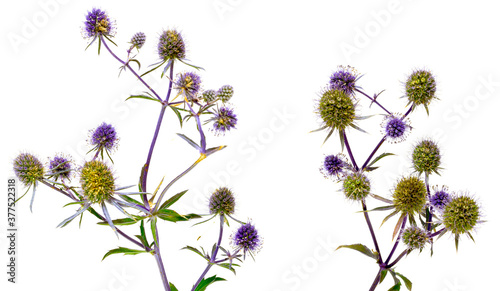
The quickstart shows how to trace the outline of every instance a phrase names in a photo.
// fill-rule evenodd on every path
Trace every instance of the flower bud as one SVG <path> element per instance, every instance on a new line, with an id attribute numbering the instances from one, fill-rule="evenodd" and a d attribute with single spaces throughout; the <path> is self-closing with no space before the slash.
<path id="1" fill-rule="evenodd" d="M 424 182 L 418 178 L 413 176 L 404 177 L 398 181 L 393 193 L 393 201 L 396 210 L 405 214 L 409 214 L 411 215 L 417 213 L 422 210 L 426 202 L 426 187 Z"/>
<path id="2" fill-rule="evenodd" d="M 209 206 L 210 214 L 233 214 L 235 209 L 235 199 L 233 194 L 231 190 L 226 187 L 220 187 L 214 191 L 209 200 Z"/>
<path id="3" fill-rule="evenodd" d="M 115 180 L 112 173 L 110 168 L 103 162 L 98 160 L 91 160 L 93 161 L 86 162 L 80 171 L 80 182 L 84 197 L 93 203 L 101 203 L 108 199 L 113 195 L 115 187 Z"/>
<path id="4" fill-rule="evenodd" d="M 405 84 L 406 94 L 410 103 L 412 103 L 415 105 L 423 105 L 427 110 L 427 107 L 432 100 L 438 98 L 435 96 L 436 90 L 436 82 L 434 78 L 430 72 L 425 70 L 417 70 L 410 75 Z"/>
<path id="5" fill-rule="evenodd" d="M 173 29 L 164 31 L 160 36 L 158 46 L 158 53 L 161 59 L 165 60 L 174 59 L 181 59 L 185 58 L 185 45 L 182 37 L 180 33 Z"/>
<path id="6" fill-rule="evenodd" d="M 232 97 L 234 94 L 234 90 L 232 86 L 228 85 L 224 85 L 218 90 L 216 95 L 218 99 L 222 101 L 223 103 L 227 103 Z"/>
<path id="7" fill-rule="evenodd" d="M 130 42 L 132 45 L 138 49 L 142 48 L 142 47 L 145 43 L 146 39 L 146 35 L 142 32 L 137 32 L 139 33 L 134 34 Z"/>
<path id="8" fill-rule="evenodd" d="M 420 173 L 424 172 L 428 175 L 432 172 L 438 173 L 440 162 L 441 164 L 441 158 L 440 151 L 436 143 L 430 140 L 423 140 L 415 146 L 412 156 L 413 165 L 416 171 Z"/>
<path id="9" fill-rule="evenodd" d="M 418 249 L 421 251 L 429 240 L 429 238 L 424 230 L 416 226 L 412 226 L 410 227 L 405 229 L 402 235 L 402 239 L 405 245 L 411 250 Z"/>
<path id="10" fill-rule="evenodd" d="M 341 90 L 335 89 L 330 89 L 323 92 L 322 96 L 319 101 L 318 108 L 318 112 L 324 123 L 328 127 L 342 131 L 348 126 L 353 123 L 355 116 L 355 105 L 352 98 L 348 94 Z"/>
<path id="11" fill-rule="evenodd" d="M 42 163 L 38 159 L 38 158 L 31 154 L 27 153 L 22 153 L 16 157 L 13 163 L 13 168 L 16 175 L 21 182 L 27 187 L 32 185 L 38 180 L 43 179 L 44 173 L 44 168 Z"/>
<path id="12" fill-rule="evenodd" d="M 347 199 L 356 201 L 360 201 L 367 197 L 370 192 L 370 182 L 366 176 L 361 173 L 355 172 L 348 175 L 344 178 L 343 185 L 343 191 Z"/>

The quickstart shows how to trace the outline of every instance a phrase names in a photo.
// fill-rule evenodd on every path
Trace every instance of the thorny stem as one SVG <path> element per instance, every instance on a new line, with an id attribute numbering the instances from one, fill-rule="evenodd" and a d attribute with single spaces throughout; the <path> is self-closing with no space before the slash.
<path id="1" fill-rule="evenodd" d="M 368 98 L 374 103 L 376 104 L 382 109 L 390 115 L 392 115 L 392 113 L 385 108 L 377 101 L 373 98 L 368 95 L 364 92 L 358 89 L 355 89 L 355 91 L 362 94 Z"/>
<path id="2" fill-rule="evenodd" d="M 162 101 L 161 97 L 155 92 L 155 90 L 150 87 L 133 69 L 129 64 L 128 62 L 125 62 L 119 58 L 119 57 L 114 54 L 107 44 L 104 38 L 102 37 L 100 37 L 102 42 L 111 55 L 116 59 L 122 64 L 128 68 L 139 80 L 150 90 L 159 101 Z"/>
<path id="3" fill-rule="evenodd" d="M 347 138 L 345 131 L 342 131 L 345 145 L 346 145 L 347 150 L 354 167 L 357 172 L 359 169 L 356 163 L 353 155 L 349 144 Z"/>
<path id="4" fill-rule="evenodd" d="M 164 287 L 166 291 L 171 291 L 169 282 L 168 281 L 167 277 L 163 263 L 160 252 L 159 239 L 159 235 L 158 231 L 157 226 L 155 226 L 156 236 L 156 240 L 157 244 L 155 244 L 155 247 L 154 254 L 162 280 Z"/>
<path id="5" fill-rule="evenodd" d="M 401 225 L 400 232 L 394 245 L 388 257 L 385 262 L 386 265 L 390 263 L 389 262 L 393 255 L 398 245 L 401 238 L 401 236 L 404 230 L 407 219 L 407 215 L 406 215 L 403 220 L 402 224 Z"/>
<path id="6" fill-rule="evenodd" d="M 194 291 L 198 286 L 201 282 L 212 266 L 216 263 L 215 259 L 218 251 L 220 247 L 223 233 L 224 221 L 224 216 L 220 214 L 220 231 L 218 241 L 215 249 L 205 269 L 197 281 L 192 288 L 191 291 Z"/>

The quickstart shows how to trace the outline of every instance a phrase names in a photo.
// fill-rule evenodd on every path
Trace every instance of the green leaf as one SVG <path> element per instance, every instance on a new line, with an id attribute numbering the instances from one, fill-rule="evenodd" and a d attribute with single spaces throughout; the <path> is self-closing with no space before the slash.
<path id="1" fill-rule="evenodd" d="M 196 149 L 199 150 L 200 150 L 200 146 L 199 146 L 192 140 L 188 137 L 183 134 L 177 133 L 178 137 L 179 136 L 187 142 Z"/>
<path id="2" fill-rule="evenodd" d="M 391 274 L 394 280 L 395 284 L 392 288 L 388 290 L 390 291 L 392 290 L 399 291 L 401 287 L 401 283 L 399 279 L 396 277 L 396 273 L 391 269 L 389 269 L 389 271 Z"/>
<path id="3" fill-rule="evenodd" d="M 143 250 L 138 250 L 120 247 L 119 248 L 108 251 L 104 256 L 102 260 L 103 260 L 107 257 L 113 254 L 117 254 L 121 253 L 125 255 L 134 255 L 142 253 L 151 253 Z"/>
<path id="4" fill-rule="evenodd" d="M 166 209 L 172 205 L 180 199 L 188 190 L 186 190 L 181 192 L 177 194 L 176 194 L 171 197 L 161 205 L 159 209 Z"/>
<path id="5" fill-rule="evenodd" d="M 138 60 L 134 59 L 130 59 L 129 62 L 133 62 L 137 63 L 138 67 L 139 71 L 141 67 L 141 66 L 140 62 Z"/>
<path id="6" fill-rule="evenodd" d="M 227 269 L 231 271 L 236 275 L 236 270 L 232 267 L 234 266 L 239 267 L 239 265 L 237 264 L 231 263 L 233 264 L 225 263 L 221 263 L 217 264 L 217 265 L 223 268 Z"/>
<path id="7" fill-rule="evenodd" d="M 126 201 L 130 203 L 140 205 L 140 206 L 144 206 L 144 204 L 143 203 L 136 200 L 126 195 L 120 195 L 121 198 Z"/>
<path id="8" fill-rule="evenodd" d="M 151 222 L 151 229 L 154 240 L 155 245 L 158 246 L 157 234 L 156 229 L 157 218 L 156 217 L 152 217 Z"/>
<path id="9" fill-rule="evenodd" d="M 178 118 L 180 123 L 180 127 L 182 128 L 183 123 L 181 114 L 180 113 L 178 109 L 179 108 L 177 108 L 173 106 L 169 106 L 174 112 Z"/>
<path id="10" fill-rule="evenodd" d="M 393 216 L 397 214 L 398 212 L 398 210 L 396 210 L 384 218 L 381 224 L 381 226 L 389 219 Z"/>
<path id="11" fill-rule="evenodd" d="M 385 278 L 387 274 L 387 269 L 383 269 L 381 272 L 381 276 L 379 282 L 379 284 L 381 284 Z"/>
<path id="12" fill-rule="evenodd" d="M 403 281 L 405 285 L 406 288 L 411 291 L 412 289 L 412 282 L 407 278 L 401 274 L 396 272 L 396 275 L 400 277 Z"/>
<path id="13" fill-rule="evenodd" d="M 187 221 L 191 219 L 197 218 L 201 218 L 201 216 L 196 214 L 192 214 L 182 215 L 173 210 L 169 209 L 160 209 L 157 213 L 157 217 L 158 217 L 164 220 L 173 222 L 182 221 Z"/>
<path id="14" fill-rule="evenodd" d="M 178 291 L 178 290 L 173 283 L 169 282 L 170 288 L 171 291 Z"/>
<path id="15" fill-rule="evenodd" d="M 399 291 L 401 287 L 401 283 L 398 283 L 396 284 L 389 289 L 387 290 L 390 291 Z"/>
<path id="16" fill-rule="evenodd" d="M 381 201 L 391 204 L 393 204 L 393 201 L 389 199 L 384 198 L 378 195 L 370 193 L 369 195 L 374 198 Z"/>
<path id="17" fill-rule="evenodd" d="M 339 131 L 340 140 L 341 146 L 341 151 L 343 152 L 345 145 L 344 131 L 342 130 L 343 131 Z M 332 131 L 331 130 L 330 135 L 333 131 L 333 128 Z M 326 143 L 326 138 L 325 141 Z"/>
<path id="18" fill-rule="evenodd" d="M 382 211 L 394 209 L 397 206 L 393 205 L 388 205 L 390 206 L 384 206 L 378 207 L 367 211 L 370 211 L 368 212 L 375 211 Z"/>
<path id="19" fill-rule="evenodd" d="M 146 218 L 147 217 L 143 217 L 137 216 L 136 219 L 128 218 L 126 218 L 116 219 L 112 221 L 114 225 L 132 225 Z M 108 225 L 108 222 L 104 221 L 96 223 L 99 225 Z"/>
<path id="20" fill-rule="evenodd" d="M 314 130 L 310 131 L 310 133 L 317 132 L 325 129 L 329 126 L 326 125 L 324 126 Z"/>
<path id="21" fill-rule="evenodd" d="M 395 240 L 393 239 L 397 236 L 400 229 L 404 220 L 405 220 L 406 215 L 405 214 L 401 214 L 401 215 L 396 225 L 394 230 L 392 239 Z"/>
<path id="22" fill-rule="evenodd" d="M 186 65 L 194 68 L 198 70 L 205 70 L 201 67 L 190 64 L 185 61 L 185 59 L 178 59 L 178 60 Z"/>
<path id="23" fill-rule="evenodd" d="M 147 74 L 155 70 L 161 66 L 167 61 L 166 60 L 162 61 L 160 63 L 156 63 L 159 64 L 159 65 L 148 71 L 142 74 L 140 77 L 142 77 Z"/>
<path id="24" fill-rule="evenodd" d="M 224 278 L 218 277 L 215 275 L 213 276 L 208 278 L 204 278 L 198 285 L 194 291 L 204 291 L 209 285 L 218 281 L 226 281 Z"/>
<path id="25" fill-rule="evenodd" d="M 369 167 L 373 165 L 378 161 L 383 158 L 387 156 L 394 155 L 393 153 L 384 153 L 378 156 L 370 162 L 371 163 L 366 166 Z"/>
<path id="26" fill-rule="evenodd" d="M 161 105 L 161 101 L 156 98 L 148 97 L 150 96 L 140 95 L 132 95 L 125 100 L 126 101 L 130 99 L 136 98 L 149 100 L 159 102 Z"/>
<path id="27" fill-rule="evenodd" d="M 144 246 L 149 246 L 149 241 L 148 243 L 147 238 L 145 233 L 144 224 L 144 220 L 141 220 L 140 230 L 141 234 L 142 235 L 136 235 L 137 238 L 142 242 Z"/>
<path id="28" fill-rule="evenodd" d="M 360 131 L 364 133 L 368 133 L 367 132 L 359 127 L 353 123 L 351 123 L 350 126 L 359 131 Z"/>
<path id="29" fill-rule="evenodd" d="M 369 248 L 362 244 L 354 244 L 352 245 L 343 245 L 339 246 L 336 250 L 340 249 L 341 248 L 349 248 L 360 252 L 367 256 L 372 258 L 376 260 L 378 260 L 378 255 L 377 255 L 369 249 Z"/>
<path id="30" fill-rule="evenodd" d="M 191 246 L 187 246 L 181 249 L 184 249 L 189 250 L 194 252 L 202 257 L 206 260 L 208 261 L 210 260 L 204 252 L 203 253 L 197 249 Z"/>

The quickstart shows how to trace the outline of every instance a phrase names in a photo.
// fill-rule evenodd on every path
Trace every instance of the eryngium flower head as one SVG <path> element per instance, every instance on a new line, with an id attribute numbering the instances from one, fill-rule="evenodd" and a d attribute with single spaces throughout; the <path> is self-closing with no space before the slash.
<path id="1" fill-rule="evenodd" d="M 343 181 L 343 191 L 347 199 L 358 201 L 362 201 L 370 192 L 370 182 L 367 177 L 363 174 L 358 172 L 353 172 L 345 177 Z"/>
<path id="2" fill-rule="evenodd" d="M 451 200 L 444 208 L 442 220 L 443 220 L 443 224 L 447 230 L 451 231 L 453 234 L 457 235 L 467 233 L 473 229 L 480 220 L 480 209 L 478 203 L 474 199 L 470 197 L 465 195 L 461 195 L 453 198 Z"/>
<path id="3" fill-rule="evenodd" d="M 236 232 L 232 236 L 232 242 L 234 246 L 238 249 L 243 249 L 245 256 L 248 251 L 252 255 L 260 250 L 263 242 L 256 229 L 250 222 L 246 223 L 247 224 L 242 224 Z"/>
<path id="4" fill-rule="evenodd" d="M 404 177 L 399 180 L 394 190 L 393 195 L 393 201 L 396 210 L 405 214 L 412 215 L 419 212 L 424 206 L 426 202 L 426 187 L 424 182 L 418 178 L 413 176 Z"/>
<path id="5" fill-rule="evenodd" d="M 137 32 L 139 33 L 134 34 L 130 42 L 133 46 L 139 50 L 145 43 L 146 39 L 146 35 L 142 32 Z"/>
<path id="6" fill-rule="evenodd" d="M 325 126 L 342 131 L 348 126 L 352 124 L 355 118 L 355 104 L 352 98 L 345 92 L 341 90 L 335 89 L 330 89 L 323 92 L 322 96 L 319 101 L 318 108 L 318 112 L 323 121 Z"/>
<path id="7" fill-rule="evenodd" d="M 188 73 L 180 73 L 176 83 L 176 89 L 184 91 L 188 97 L 192 97 L 196 95 L 200 89 L 201 85 L 201 80 L 200 76 L 195 73 L 191 72 L 186 72 Z"/>
<path id="8" fill-rule="evenodd" d="M 109 124 L 103 123 L 91 132 L 91 138 L 90 143 L 100 149 L 106 148 L 104 149 L 110 150 L 114 148 L 117 144 L 118 139 L 117 134 L 114 127 Z"/>
<path id="9" fill-rule="evenodd" d="M 413 165 L 416 171 L 421 174 L 423 172 L 429 174 L 432 172 L 438 173 L 440 163 L 441 159 L 440 151 L 436 143 L 430 140 L 423 140 L 415 146 L 412 156 Z"/>
<path id="10" fill-rule="evenodd" d="M 217 99 L 221 100 L 224 103 L 228 102 L 232 97 L 234 93 L 234 90 L 232 86 L 228 85 L 224 85 L 217 91 L 216 95 Z"/>
<path id="11" fill-rule="evenodd" d="M 91 160 L 93 161 L 86 162 L 80 171 L 80 182 L 84 197 L 93 203 L 97 203 L 101 204 L 106 200 L 112 197 L 115 187 L 115 180 L 112 173 L 111 169 L 103 162 L 98 160 Z"/>
<path id="12" fill-rule="evenodd" d="M 69 180 L 71 176 L 72 172 L 72 165 L 70 160 L 64 156 L 62 155 L 56 155 L 49 163 L 49 167 L 50 173 L 49 173 L 55 180 L 56 182 L 59 178 L 62 180 Z"/>
<path id="13" fill-rule="evenodd" d="M 422 229 L 416 226 L 412 226 L 410 227 L 405 229 L 402 235 L 402 238 L 405 245 L 411 250 L 418 249 L 421 251 L 429 240 L 429 238 L 426 232 Z"/>
<path id="14" fill-rule="evenodd" d="M 443 211 L 447 204 L 451 201 L 451 197 L 446 188 L 443 187 L 442 189 L 435 192 L 430 198 L 430 204 L 436 209 Z"/>
<path id="15" fill-rule="evenodd" d="M 406 95 L 408 98 L 409 102 L 416 106 L 420 105 L 424 105 L 428 113 L 428 105 L 432 100 L 438 98 L 435 96 L 436 90 L 436 82 L 434 78 L 430 72 L 425 70 L 417 70 L 410 75 L 407 80 L 405 85 Z"/>
<path id="16" fill-rule="evenodd" d="M 165 60 L 174 59 L 181 59 L 185 58 L 185 44 L 182 37 L 180 33 L 173 29 L 167 30 L 162 32 L 159 39 L 158 48 L 158 53 L 161 59 Z"/>
<path id="17" fill-rule="evenodd" d="M 225 132 L 230 130 L 236 126 L 237 122 L 237 117 L 235 113 L 234 115 L 233 109 L 225 106 L 220 108 L 215 112 L 214 117 L 209 120 L 213 120 L 213 129 L 216 133 L 217 134 L 224 134 Z"/>
<path id="18" fill-rule="evenodd" d="M 382 134 L 384 134 L 389 142 L 394 143 L 398 143 L 404 141 L 410 132 L 411 128 L 410 122 L 407 118 L 403 118 L 403 116 L 395 115 L 386 115 L 381 125 L 382 127 Z"/>
<path id="19" fill-rule="evenodd" d="M 209 206 L 210 214 L 233 214 L 235 209 L 235 199 L 233 194 L 231 190 L 226 187 L 220 187 L 214 191 L 209 200 Z"/>
<path id="20" fill-rule="evenodd" d="M 320 170 L 326 178 L 332 178 L 333 180 L 337 180 L 345 176 L 345 171 L 348 164 L 345 157 L 341 154 L 337 155 L 330 155 L 326 156 L 320 169 Z"/>
<path id="21" fill-rule="evenodd" d="M 202 93 L 202 98 L 205 103 L 211 103 L 217 100 L 217 92 L 216 94 L 215 90 L 207 90 Z"/>
<path id="22" fill-rule="evenodd" d="M 334 90 L 340 90 L 344 92 L 349 95 L 352 95 L 357 87 L 355 83 L 358 79 L 357 72 L 353 67 L 347 66 L 339 66 L 339 69 L 335 72 L 334 72 L 330 78 L 330 88 Z"/>
<path id="23" fill-rule="evenodd" d="M 36 183 L 36 181 L 43 179 L 44 173 L 44 169 L 43 165 L 38 158 L 31 154 L 27 153 L 22 153 L 16 157 L 13 163 L 13 168 L 16 175 L 21 182 L 27 187 L 32 185 Z"/>
<path id="24" fill-rule="evenodd" d="M 87 38 L 92 38 L 101 35 L 113 36 L 115 32 L 115 26 L 113 21 L 111 20 L 106 12 L 102 10 L 97 8 L 93 8 L 92 10 L 87 13 L 86 19 L 84 23 L 85 27 L 84 28 L 84 36 Z"/>

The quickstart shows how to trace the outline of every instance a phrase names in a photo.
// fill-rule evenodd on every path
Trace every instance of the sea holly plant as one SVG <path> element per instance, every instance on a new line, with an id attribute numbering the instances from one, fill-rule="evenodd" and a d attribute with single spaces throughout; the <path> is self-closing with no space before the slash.
<path id="1" fill-rule="evenodd" d="M 95 8 L 87 13 L 83 28 L 84 37 L 90 41 L 88 47 L 97 46 L 98 55 L 104 50 L 121 64 L 119 71 L 132 73 L 145 87 L 145 93 L 135 93 L 126 99 L 139 99 L 157 104 L 160 112 L 153 136 L 146 153 L 144 167 L 137 169 L 138 177 L 137 181 L 122 182 L 115 178 L 117 170 L 111 157 L 116 150 L 119 142 L 119 134 L 112 124 L 102 123 L 88 133 L 90 149 L 84 162 L 77 165 L 68 155 L 58 154 L 49 160 L 47 168 L 33 153 L 22 153 L 14 159 L 13 168 L 18 178 L 27 189 L 25 195 L 32 189 L 30 208 L 33 212 L 33 203 L 38 186 L 43 185 L 69 198 L 70 202 L 65 207 L 75 207 L 75 213 L 61 222 L 58 227 L 65 227 L 78 217 L 81 223 L 85 213 L 89 213 L 96 217 L 99 225 L 108 226 L 116 235 L 127 243 L 105 253 L 102 260 L 114 254 L 134 255 L 149 254 L 155 258 L 165 290 L 177 291 L 176 286 L 168 279 L 161 254 L 160 229 L 167 222 L 181 222 L 201 219 L 195 226 L 216 218 L 220 224 L 218 240 L 207 251 L 201 246 L 187 246 L 183 248 L 201 256 L 206 266 L 198 277 L 194 277 L 191 291 L 202 291 L 215 282 L 226 280 L 221 277 L 208 274 L 213 266 L 221 267 L 236 273 L 235 268 L 249 256 L 254 257 L 264 241 L 251 221 L 243 222 L 234 217 L 236 201 L 232 189 L 222 186 L 212 193 L 205 214 L 181 214 L 171 208 L 186 194 L 188 190 L 172 195 L 169 190 L 202 161 L 223 149 L 224 145 L 209 147 L 205 133 L 207 128 L 218 136 L 235 129 L 238 119 L 229 102 L 235 93 L 231 85 L 223 85 L 217 90 L 202 90 L 202 82 L 199 73 L 200 67 L 190 64 L 186 57 L 186 49 L 183 37 L 177 30 L 171 29 L 161 32 L 156 47 L 159 61 L 140 72 L 141 64 L 137 57 L 142 51 L 147 38 L 145 33 L 139 32 L 133 35 L 125 50 L 125 59 L 114 53 L 116 25 L 106 11 Z M 165 185 L 162 181 L 151 190 L 148 183 L 149 166 L 154 162 L 152 157 L 167 108 L 178 118 L 180 128 L 192 125 L 196 128 L 198 137 L 190 137 L 178 132 L 179 141 L 189 146 L 185 156 L 194 148 L 199 155 L 189 167 Z M 168 89 L 164 96 L 150 86 L 143 76 L 159 72 L 168 85 Z M 238 226 L 230 238 L 229 246 L 223 247 L 223 229 L 230 227 L 230 219 Z M 126 233 L 122 228 L 133 224 L 136 230 L 135 234 Z M 174 75 L 174 69 L 178 64 L 190 69 Z M 112 217 L 109 207 L 115 207 L 122 216 Z M 160 166 L 165 161 L 156 161 Z"/>
<path id="2" fill-rule="evenodd" d="M 395 284 L 388 290 L 400 290 L 403 284 L 407 289 L 412 290 L 412 283 L 407 277 L 396 271 L 396 265 L 404 257 L 417 250 L 421 253 L 425 248 L 433 255 L 433 244 L 447 233 L 454 239 L 457 252 L 460 239 L 465 236 L 473 240 L 472 234 L 481 222 L 482 214 L 478 201 L 465 192 L 453 192 L 445 186 L 430 185 L 431 176 L 440 174 L 442 152 L 436 141 L 429 139 L 422 139 L 414 146 L 411 154 L 412 164 L 411 174 L 402 174 L 394 184 L 394 188 L 383 195 L 377 195 L 371 191 L 373 182 L 370 178 L 374 170 L 380 170 L 380 160 L 393 154 L 389 152 L 379 153 L 384 143 L 402 143 L 413 129 L 408 116 L 422 106 L 429 115 L 429 106 L 436 101 L 436 80 L 429 70 L 415 70 L 406 79 L 404 96 L 408 101 L 405 113 L 397 113 L 389 110 L 381 104 L 381 92 L 370 96 L 359 86 L 360 76 L 354 68 L 341 66 L 331 75 L 329 84 L 322 91 L 316 106 L 316 112 L 321 120 L 321 127 L 315 131 L 326 131 L 325 143 L 335 132 L 340 138 L 340 152 L 326 156 L 322 162 L 321 171 L 324 176 L 340 184 L 339 190 L 344 194 L 345 198 L 361 206 L 360 213 L 364 216 L 373 244 L 373 249 L 361 244 L 340 245 L 337 249 L 346 248 L 355 250 L 373 259 L 377 263 L 379 269 L 369 290 L 375 290 L 384 280 L 389 273 Z M 381 139 L 362 165 L 357 163 L 347 136 L 349 127 L 365 133 L 360 124 L 375 115 L 362 116 L 358 105 L 366 99 L 370 109 L 375 104 L 382 113 Z M 382 225 L 394 217 L 395 224 L 392 237 L 394 244 L 388 254 L 381 250 L 370 217 L 371 213 L 389 212 L 382 221 Z M 384 204 L 368 210 L 368 204 L 374 202 Z M 398 255 L 397 251 L 399 246 L 404 246 Z M 343 154 L 344 148 L 347 152 L 348 158 Z"/>

